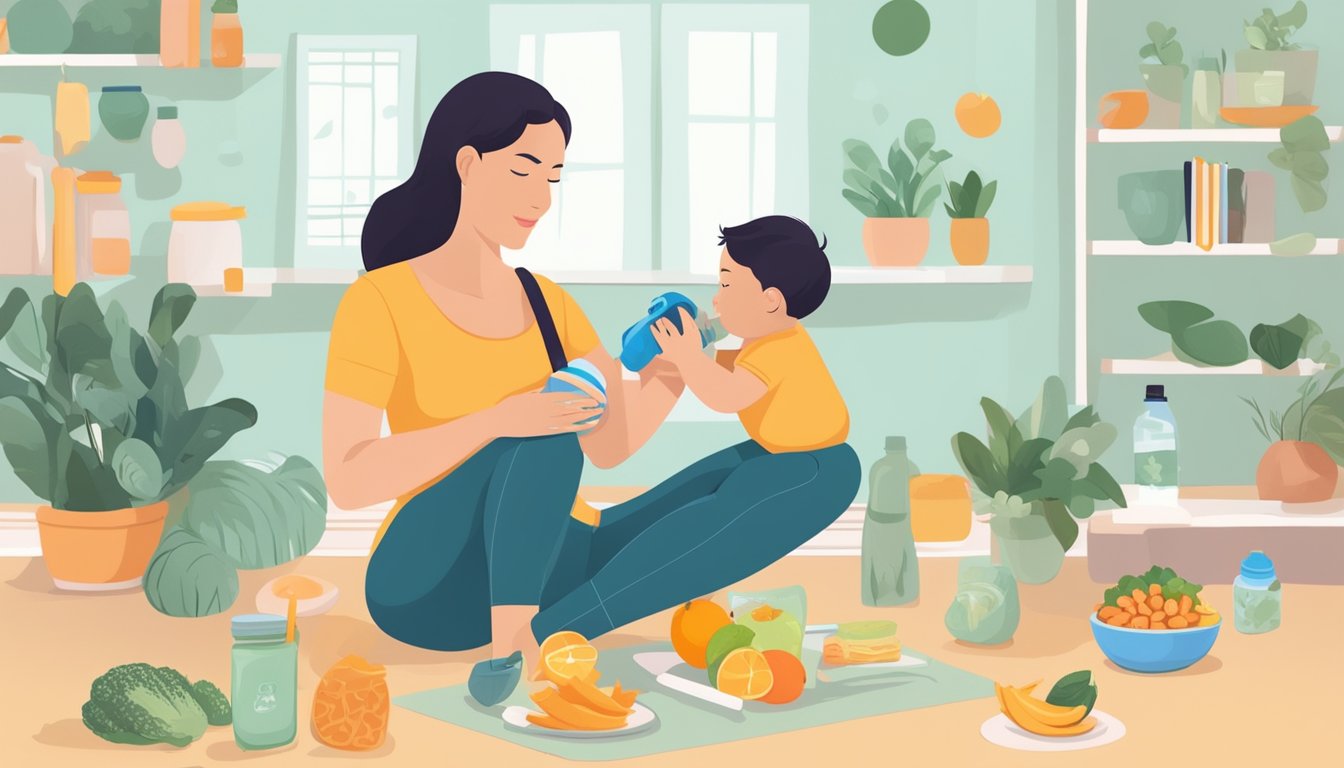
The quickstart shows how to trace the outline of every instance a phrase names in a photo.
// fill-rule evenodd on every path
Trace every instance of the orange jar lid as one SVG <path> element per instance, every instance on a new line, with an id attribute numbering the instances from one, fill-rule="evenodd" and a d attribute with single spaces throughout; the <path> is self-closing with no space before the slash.
<path id="1" fill-rule="evenodd" d="M 220 202 L 202 201 L 178 205 L 171 210 L 170 217 L 172 221 L 201 222 L 239 220 L 246 217 L 245 207 L 231 205 Z"/>
<path id="2" fill-rule="evenodd" d="M 90 171 L 77 177 L 76 188 L 80 194 L 115 194 L 120 192 L 122 183 L 119 177 L 108 171 Z"/>

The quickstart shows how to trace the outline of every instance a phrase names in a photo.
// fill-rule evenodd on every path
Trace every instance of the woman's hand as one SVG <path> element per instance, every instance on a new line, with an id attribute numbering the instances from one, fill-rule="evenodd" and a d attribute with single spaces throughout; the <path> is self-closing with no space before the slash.
<path id="1" fill-rule="evenodd" d="M 650 330 L 662 351 L 660 356 L 680 369 L 688 358 L 704 357 L 701 337 L 694 320 L 684 308 L 679 308 L 681 327 L 680 331 L 670 318 L 663 318 L 656 322 Z"/>
<path id="2" fill-rule="evenodd" d="M 580 423 L 598 414 L 601 405 L 598 401 L 570 392 L 528 392 L 508 397 L 486 412 L 485 424 L 490 433 L 498 437 L 531 437 L 583 431 L 593 427 L 595 423 Z"/>

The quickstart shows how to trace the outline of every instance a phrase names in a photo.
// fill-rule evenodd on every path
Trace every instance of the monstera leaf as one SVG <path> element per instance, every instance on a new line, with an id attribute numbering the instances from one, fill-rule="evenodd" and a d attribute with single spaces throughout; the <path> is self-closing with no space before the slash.
<path id="1" fill-rule="evenodd" d="M 250 569 L 273 567 L 308 553 L 318 542 L 325 528 L 327 501 L 325 487 L 318 471 L 307 460 L 291 456 L 273 471 L 233 461 L 209 462 L 190 484 L 188 502 L 184 512 L 183 525 L 239 568 Z"/>
<path id="2" fill-rule="evenodd" d="M 232 606 L 239 592 L 238 573 L 226 558 L 194 533 L 181 527 L 175 527 L 164 537 L 152 558 L 143 581 L 146 597 L 154 608 L 164 614 L 177 617 L 202 617 L 220 613 Z"/>

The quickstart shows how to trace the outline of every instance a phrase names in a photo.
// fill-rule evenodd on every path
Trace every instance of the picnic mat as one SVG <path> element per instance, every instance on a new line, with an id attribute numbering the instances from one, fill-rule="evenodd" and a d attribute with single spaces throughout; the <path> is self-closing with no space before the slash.
<path id="1" fill-rule="evenodd" d="M 571 760 L 618 760 L 793 731 L 859 718 L 994 696 L 992 681 L 932 659 L 924 666 L 838 682 L 823 682 L 790 704 L 775 706 L 750 702 L 738 713 L 665 689 L 632 660 L 635 653 L 671 650 L 670 643 L 656 643 L 603 651 L 600 658 L 601 686 L 620 680 L 623 687 L 640 689 L 639 702 L 656 713 L 658 721 L 650 731 L 606 739 L 573 740 L 506 729 L 500 715 L 508 705 L 523 705 L 539 711 L 527 698 L 526 685 L 522 683 L 507 702 L 486 709 L 471 699 L 464 684 L 395 697 L 394 703 L 406 709 L 545 753 Z"/>

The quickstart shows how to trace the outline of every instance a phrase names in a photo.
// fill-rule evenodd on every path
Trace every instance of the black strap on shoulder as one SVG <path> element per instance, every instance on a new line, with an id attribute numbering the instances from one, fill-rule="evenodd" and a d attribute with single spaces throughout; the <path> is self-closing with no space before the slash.
<path id="1" fill-rule="evenodd" d="M 553 371 L 558 371 L 566 367 L 568 363 L 551 314 L 536 278 L 526 268 L 518 267 L 515 271 L 524 290 L 536 321 Z"/>

